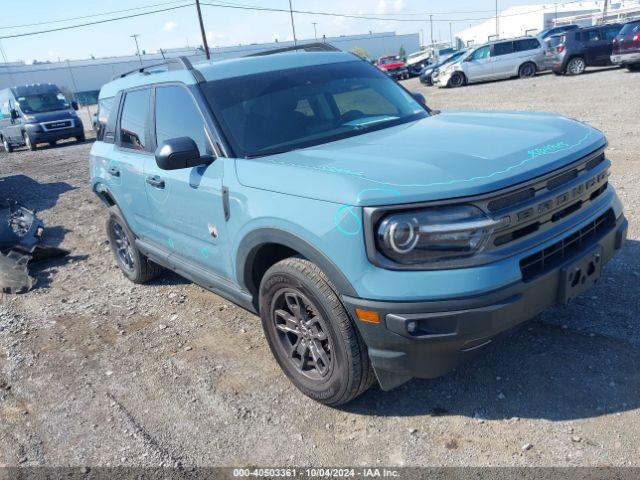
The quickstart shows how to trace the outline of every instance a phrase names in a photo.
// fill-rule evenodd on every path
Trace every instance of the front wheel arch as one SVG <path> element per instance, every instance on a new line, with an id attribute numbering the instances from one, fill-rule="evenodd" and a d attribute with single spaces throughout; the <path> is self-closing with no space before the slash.
<path id="1" fill-rule="evenodd" d="M 464 72 L 460 71 L 456 71 L 451 74 L 451 75 L 448 82 L 448 86 L 452 88 L 461 87 L 467 85 L 468 81 L 468 80 Z M 456 76 L 460 78 L 462 82 L 456 83 L 452 82 L 452 81 L 455 75 Z"/>

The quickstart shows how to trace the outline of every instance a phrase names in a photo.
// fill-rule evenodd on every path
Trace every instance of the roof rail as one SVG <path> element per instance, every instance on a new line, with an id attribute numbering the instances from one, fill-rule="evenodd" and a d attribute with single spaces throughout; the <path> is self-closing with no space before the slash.
<path id="1" fill-rule="evenodd" d="M 310 43 L 270 50 L 263 51 L 252 54 L 246 56 L 248 57 L 263 56 L 291 51 L 303 50 L 308 52 L 315 51 L 329 51 L 333 52 L 340 51 L 339 49 L 330 44 L 317 42 L 315 43 Z"/>
<path id="2" fill-rule="evenodd" d="M 159 63 L 146 66 L 136 69 L 114 76 L 112 80 L 125 77 L 135 73 L 150 74 L 149 70 L 167 65 L 167 70 L 178 70 L 185 69 L 190 71 L 198 82 L 204 82 L 205 80 L 200 71 L 196 70 L 187 56 L 181 56 L 179 57 L 171 58 Z"/>

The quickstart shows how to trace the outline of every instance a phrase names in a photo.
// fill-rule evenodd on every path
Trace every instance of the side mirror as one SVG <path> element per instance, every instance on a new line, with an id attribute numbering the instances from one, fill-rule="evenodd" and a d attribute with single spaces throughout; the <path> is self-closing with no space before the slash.
<path id="1" fill-rule="evenodd" d="M 71 104 L 72 108 L 77 111 L 79 108 L 78 103 L 76 101 L 72 101 Z"/>
<path id="2" fill-rule="evenodd" d="M 17 110 L 15 109 L 11 109 L 10 112 L 10 116 L 12 120 L 15 120 L 19 118 L 19 114 Z"/>
<path id="3" fill-rule="evenodd" d="M 213 162 L 214 158 L 208 155 L 202 157 L 194 140 L 189 137 L 179 137 L 167 140 L 162 145 L 158 146 L 155 152 L 155 157 L 158 167 L 164 170 L 172 170 L 196 167 L 202 165 L 207 165 Z"/>
<path id="4" fill-rule="evenodd" d="M 415 100 L 423 106 L 426 106 L 426 100 L 424 96 L 421 93 L 417 92 L 412 92 L 411 94 Z"/>

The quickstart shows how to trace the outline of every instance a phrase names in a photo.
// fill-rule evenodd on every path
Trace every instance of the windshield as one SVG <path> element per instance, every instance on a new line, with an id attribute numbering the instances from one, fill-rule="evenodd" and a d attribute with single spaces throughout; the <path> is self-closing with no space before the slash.
<path id="1" fill-rule="evenodd" d="M 562 43 L 564 43 L 565 35 L 556 35 L 558 36 L 553 36 L 549 38 L 548 43 L 550 47 L 556 47 Z"/>
<path id="2" fill-rule="evenodd" d="M 238 156 L 251 157 L 279 153 L 349 137 L 419 119 L 428 115 L 427 110 L 402 88 L 377 69 L 363 61 L 351 61 L 268 72 L 207 82 L 203 88 L 225 135 Z"/>
<path id="3" fill-rule="evenodd" d="M 32 114 L 41 113 L 59 110 L 69 109 L 71 107 L 62 93 L 44 93 L 42 94 L 37 94 L 24 96 L 17 98 L 21 111 L 26 114 Z"/>
<path id="4" fill-rule="evenodd" d="M 383 57 L 379 59 L 378 63 L 381 65 L 398 62 L 400 60 L 396 57 Z"/>
<path id="5" fill-rule="evenodd" d="M 461 58 L 466 52 L 467 51 L 461 51 L 452 55 L 441 62 L 441 66 L 443 66 L 449 63 L 454 62 Z"/>

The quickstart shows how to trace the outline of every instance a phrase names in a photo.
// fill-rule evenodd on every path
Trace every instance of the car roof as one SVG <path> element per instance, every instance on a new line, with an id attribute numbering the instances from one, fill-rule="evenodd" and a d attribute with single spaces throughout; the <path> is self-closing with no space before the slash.
<path id="1" fill-rule="evenodd" d="M 215 61 L 211 60 L 194 63 L 193 67 L 205 81 L 212 81 L 273 71 L 309 66 L 362 60 L 349 53 L 343 52 L 286 52 L 260 56 L 252 56 Z M 115 79 L 101 87 L 99 99 L 112 97 L 122 90 L 159 83 L 178 82 L 190 85 L 198 83 L 196 76 L 186 68 L 180 69 L 169 69 L 168 64 L 148 67 L 142 72 L 138 71 Z"/>

